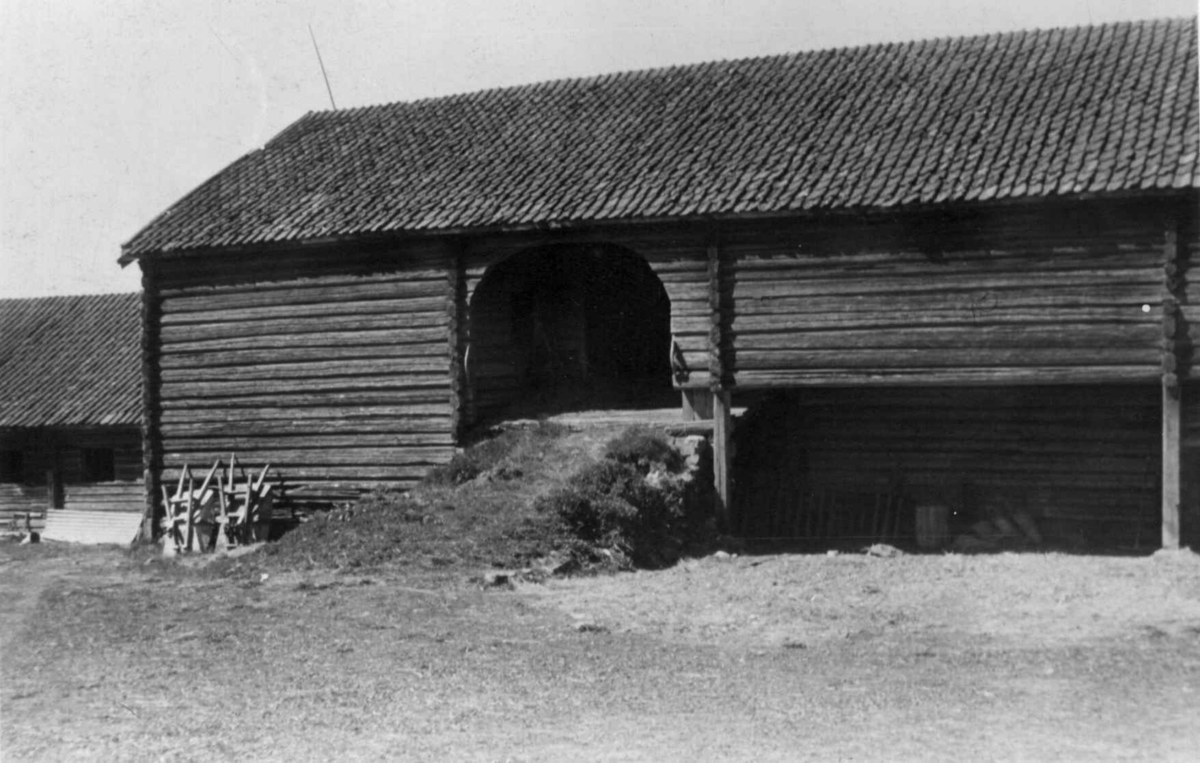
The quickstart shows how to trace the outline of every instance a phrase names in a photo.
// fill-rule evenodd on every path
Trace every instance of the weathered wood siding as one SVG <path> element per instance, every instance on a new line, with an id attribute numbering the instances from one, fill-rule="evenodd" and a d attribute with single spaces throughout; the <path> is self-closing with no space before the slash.
<path id="1" fill-rule="evenodd" d="M 1200 449 L 1200 381 L 1196 381 L 1185 386 L 1183 394 L 1183 405 L 1182 410 L 1183 426 L 1182 431 L 1184 448 Z"/>
<path id="2" fill-rule="evenodd" d="M 378 485 L 411 485 L 433 465 L 449 460 L 454 446 L 450 328 L 455 304 L 454 255 L 443 242 L 384 249 L 341 249 L 160 260 L 158 282 L 161 304 L 159 405 L 163 477 L 169 484 L 186 464 L 200 470 L 236 452 L 240 462 L 254 469 L 270 463 L 274 479 L 284 479 L 292 500 L 326 501 L 349 496 Z"/>
<path id="3" fill-rule="evenodd" d="M 64 488 L 64 509 L 79 511 L 143 512 L 144 500 L 141 480 L 69 485 Z"/>
<path id="4" fill-rule="evenodd" d="M 1160 377 L 1164 222 L 1151 210 L 1121 206 L 1063 207 L 1044 205 L 938 217 L 832 219 L 788 226 L 757 225 L 732 228 L 723 234 L 723 249 L 730 260 L 732 375 L 738 387 L 783 387 L 804 385 L 1142 382 Z"/>
<path id="5" fill-rule="evenodd" d="M 1194 549 L 1200 548 L 1200 381 L 1192 381 L 1183 387 L 1181 472 L 1182 476 L 1181 507 L 1181 543 Z"/>
<path id="6" fill-rule="evenodd" d="M 11 529 L 22 530 L 25 526 L 23 515 L 29 513 L 36 514 L 31 519 L 31 528 L 40 532 L 44 526 L 44 516 L 48 503 L 48 491 L 44 485 L 31 485 L 11 483 L 0 483 L 0 529 Z"/>
<path id="7" fill-rule="evenodd" d="M 1150 385 L 1021 386 L 1008 388 L 817 388 L 781 393 L 746 419 L 737 439 L 737 472 L 743 525 L 751 535 L 771 526 L 770 512 L 785 509 L 807 492 L 895 492 L 916 501 L 942 501 L 976 519 L 1023 510 L 1036 517 L 1049 539 L 1078 535 L 1153 546 L 1158 540 L 1160 462 L 1160 388 Z"/>
<path id="8" fill-rule="evenodd" d="M 23 452 L 23 473 L 18 481 L 0 484 L 0 525 L 8 526 L 14 512 L 45 512 L 50 506 L 49 472 L 57 468 L 62 489 L 60 508 L 88 511 L 141 511 L 144 504 L 142 492 L 140 434 L 135 428 L 109 428 L 28 430 L 0 436 L 0 450 L 14 449 Z M 113 481 L 90 481 L 84 470 L 84 449 L 103 449 L 113 453 Z M 34 522 L 35 529 L 40 529 L 41 518 Z"/>
<path id="9" fill-rule="evenodd" d="M 680 347 L 689 372 L 687 380 L 676 385 L 691 388 L 706 388 L 710 382 L 710 341 L 712 321 L 709 287 L 708 237 L 704 231 L 695 230 L 623 239 L 620 243 L 645 258 L 663 285 L 671 302 L 671 334 Z"/>

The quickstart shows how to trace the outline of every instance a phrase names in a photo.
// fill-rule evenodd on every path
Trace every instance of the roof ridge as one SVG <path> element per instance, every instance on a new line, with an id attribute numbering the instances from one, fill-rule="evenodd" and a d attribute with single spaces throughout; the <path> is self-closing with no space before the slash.
<path id="1" fill-rule="evenodd" d="M 1059 31 L 1100 30 L 1124 26 L 1128 27 L 1172 22 L 1197 21 L 1198 15 L 1119 20 L 1079 25 L 1061 25 L 963 35 L 943 35 L 912 39 L 884 41 L 832 47 L 795 50 L 784 52 L 732 58 L 727 57 L 682 63 L 618 70 L 593 74 L 546 79 L 417 98 L 409 100 L 398 100 L 337 109 L 318 109 L 308 111 L 272 140 L 280 138 L 306 118 L 322 118 L 390 110 L 405 106 L 421 106 L 458 99 L 475 99 L 491 94 L 515 93 L 524 90 L 549 88 L 567 85 L 598 84 L 607 79 L 635 78 L 646 75 L 659 74 L 663 75 L 712 65 L 763 62 L 778 59 L 793 60 L 811 56 L 844 54 L 857 51 L 882 50 L 892 47 L 931 45 L 946 42 L 966 42 L 998 38 L 1017 37 Z"/>
<path id="2" fill-rule="evenodd" d="M 1056 196 L 1200 188 L 1200 115 L 1195 108 L 1197 74 L 1195 16 L 873 44 L 591 75 L 331 112 L 309 112 L 255 151 L 241 157 L 155 218 L 123 247 L 122 264 L 149 253 L 317 240 L 353 235 L 401 235 L 621 220 L 777 214 Z"/>

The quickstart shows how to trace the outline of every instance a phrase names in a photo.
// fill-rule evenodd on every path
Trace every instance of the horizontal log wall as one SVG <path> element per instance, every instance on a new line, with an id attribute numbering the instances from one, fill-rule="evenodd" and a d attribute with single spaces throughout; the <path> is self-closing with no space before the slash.
<path id="1" fill-rule="evenodd" d="M 231 258 L 169 259 L 160 262 L 161 329 L 158 352 L 161 449 L 164 481 L 169 485 L 187 464 L 195 473 L 236 452 L 239 462 L 254 470 L 270 463 L 272 480 L 284 480 L 289 501 L 318 503 L 350 498 L 371 487 L 412 485 L 433 465 L 444 463 L 453 454 L 454 436 L 449 333 L 454 311 L 453 253 L 445 244 L 436 242 L 380 249 L 283 252 Z"/>
<path id="2" fill-rule="evenodd" d="M 61 432 L 57 437 L 64 485 L 91 484 L 83 469 L 83 450 L 88 449 L 112 450 L 114 459 L 114 482 L 141 484 L 142 469 L 141 438 L 139 430 L 135 428 L 91 429 Z"/>
<path id="3" fill-rule="evenodd" d="M 1124 544 L 1156 545 L 1158 539 L 1160 447 L 1160 391 L 1157 385 L 1109 386 L 1088 385 L 1067 387 L 959 388 L 819 388 L 783 393 L 751 412 L 738 432 L 738 483 L 746 489 L 739 503 L 750 530 L 763 524 L 754 507 L 767 503 L 761 496 L 781 485 L 798 496 L 807 492 L 843 493 L 894 492 L 915 501 L 941 501 L 976 519 L 1026 510 L 1037 519 L 1051 540 L 1080 534 Z"/>
<path id="4" fill-rule="evenodd" d="M 712 326 L 712 313 L 709 290 L 708 236 L 706 231 L 697 229 L 686 233 L 623 239 L 620 243 L 645 258 L 662 283 L 671 301 L 671 334 L 680 347 L 688 372 L 687 380 L 676 385 L 687 388 L 707 388 L 711 380 L 709 343 Z"/>
<path id="5" fill-rule="evenodd" d="M 79 511 L 109 511 L 142 513 L 143 509 L 143 491 L 141 479 L 133 481 L 120 481 L 74 485 L 66 485 L 64 492 L 64 509 Z"/>
<path id="6" fill-rule="evenodd" d="M 732 273 L 731 369 L 737 387 L 882 384 L 1068 383 L 1153 381 L 1159 377 L 1161 361 L 1162 289 L 1164 222 L 1155 212 L 1131 207 L 1064 208 L 1041 206 L 953 216 L 819 221 L 787 228 L 762 225 L 733 228 L 722 233 Z"/>
<path id="7" fill-rule="evenodd" d="M 63 485 L 63 509 L 140 512 L 143 506 L 141 474 L 140 432 L 135 428 L 123 427 L 103 428 L 61 428 L 25 431 L 0 437 L 0 449 L 17 449 L 23 453 L 23 474 L 20 482 L 0 484 L 0 527 L 8 527 L 13 513 L 38 512 L 41 516 L 49 507 L 48 472 L 57 467 L 60 471 L 60 480 Z M 101 449 L 114 453 L 114 481 L 90 482 L 83 469 L 83 453 L 84 449 Z M 42 519 L 34 522 L 34 529 L 40 529 Z"/>
<path id="8" fill-rule="evenodd" d="M 468 321 L 465 333 L 467 358 L 466 370 L 468 382 L 468 422 L 474 422 L 520 398 L 526 370 L 518 353 L 511 350 L 514 344 L 510 311 L 512 284 L 506 279 L 491 281 L 489 288 L 490 298 L 476 300 L 475 296 L 484 277 L 493 265 L 499 265 L 505 258 L 472 247 L 464 271 Z"/>
<path id="9" fill-rule="evenodd" d="M 24 514 L 33 514 L 31 521 L 31 528 L 40 532 L 44 525 L 44 514 L 47 509 L 47 490 L 45 486 L 8 483 L 0 483 L 0 530 L 24 530 Z"/>

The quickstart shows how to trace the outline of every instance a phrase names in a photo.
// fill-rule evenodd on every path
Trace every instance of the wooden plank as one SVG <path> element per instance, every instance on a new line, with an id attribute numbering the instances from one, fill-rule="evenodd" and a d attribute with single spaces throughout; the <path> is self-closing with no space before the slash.
<path id="1" fill-rule="evenodd" d="M 445 329 L 435 328 L 428 331 L 433 338 L 417 343 L 384 342 L 372 345 L 344 345 L 335 343 L 331 346 L 283 346 L 275 345 L 235 350 L 215 346 L 201 351 L 186 351 L 174 345 L 171 353 L 160 360 L 162 370 L 191 370 L 223 368 L 246 368 L 288 363 L 327 363 L 385 361 L 406 358 L 421 358 L 434 356 L 444 349 Z"/>
<path id="2" fill-rule="evenodd" d="M 256 435 L 247 433 L 244 429 L 232 428 L 221 434 L 205 437 L 183 436 L 172 428 L 166 428 L 163 436 L 165 448 L 172 451 L 221 449 L 250 450 L 313 450 L 388 447 L 433 446 L 450 447 L 454 446 L 454 439 L 448 426 L 439 431 L 419 433 L 411 432 L 397 432 L 382 434 L 334 434 L 326 432 L 309 432 L 290 436 Z"/>
<path id="3" fill-rule="evenodd" d="M 915 297 L 953 295 L 961 301 L 977 298 L 984 293 L 995 294 L 997 299 L 1006 300 L 1014 292 L 1034 288 L 1042 290 L 1126 287 L 1141 294 L 1161 281 L 1155 269 L 1146 268 L 1109 271 L 1081 271 L 1040 273 L 1036 278 L 1018 273 L 1006 277 L 971 274 L 949 275 L 939 278 L 835 278 L 806 281 L 787 278 L 757 283 L 752 286 L 739 280 L 731 288 L 734 295 L 743 299 L 785 299 L 829 297 L 833 296 L 850 297 L 866 295 Z M 692 286 L 678 289 L 684 295 L 698 294 L 700 287 Z"/>
<path id="4" fill-rule="evenodd" d="M 407 304 L 415 299 L 429 299 L 441 297 L 442 276 L 436 279 L 414 281 L 402 276 L 394 279 L 363 278 L 342 286 L 322 286 L 271 288 L 266 284 L 259 284 L 257 288 L 229 293 L 202 293 L 191 296 L 170 296 L 165 299 L 163 321 L 165 326 L 199 322 L 259 320 L 292 316 L 311 317 L 349 314 L 411 312 Z"/>
<path id="5" fill-rule="evenodd" d="M 444 369 L 440 371 L 412 372 L 400 376 L 392 375 L 370 376 L 346 376 L 326 378 L 298 379 L 285 378 L 244 381 L 219 379 L 215 380 L 162 383 L 161 395 L 165 405 L 174 400 L 251 396 L 269 393 L 280 397 L 282 402 L 284 397 L 311 397 L 313 393 L 327 393 L 327 403 L 335 404 L 337 394 L 373 391 L 386 391 L 395 394 L 425 395 L 437 390 L 445 391 L 447 384 Z"/>
<path id="6" fill-rule="evenodd" d="M 1131 263 L 1157 263 L 1160 256 L 1157 242 L 1151 239 L 1118 246 L 1105 235 L 1085 240 L 1070 238 L 1077 246 L 1065 248 L 1050 245 L 1044 233 L 1036 234 L 1027 246 L 1018 246 L 1012 238 L 1014 231 L 1000 231 L 1001 237 L 987 241 L 988 247 L 962 246 L 940 253 L 936 260 L 923 252 L 907 250 L 886 238 L 874 238 L 875 246 L 862 250 L 803 250 L 798 252 L 786 244 L 788 250 L 765 254 L 733 233 L 726 232 L 726 249 L 738 255 L 739 272 L 775 272 L 781 269 L 827 270 L 834 272 L 909 272 L 915 268 L 925 268 L 931 275 L 958 270 L 976 271 L 991 268 L 1013 271 L 1027 266 L 1038 270 L 1093 269 L 1100 267 L 1124 268 Z"/>
<path id="7" fill-rule="evenodd" d="M 1081 348 L 1069 347 L 989 348 L 985 347 L 968 349 L 953 347 L 943 349 L 869 348 L 778 350 L 739 349 L 736 368 L 739 375 L 758 370 L 771 371 L 831 369 L 836 371 L 863 370 L 919 369 L 996 368 L 1001 371 L 1017 367 L 1130 366 L 1157 369 L 1161 362 L 1161 351 L 1153 345 L 1128 347 L 1124 346 Z"/>
<path id="8" fill-rule="evenodd" d="M 87 544 L 115 544 L 126 545 L 132 542 L 137 534 L 142 518 L 142 513 L 138 511 L 111 512 L 103 514 L 97 514 L 85 511 L 55 510 L 47 514 L 43 533 L 43 537 L 49 540 Z"/>
<path id="9" fill-rule="evenodd" d="M 728 391 L 720 390 L 712 393 L 714 429 L 713 436 L 714 460 L 714 492 L 717 520 L 723 532 L 729 532 L 732 526 L 731 508 L 733 504 L 731 465 L 731 433 L 732 428 L 731 409 L 731 396 Z"/>
<path id="10" fill-rule="evenodd" d="M 248 252 L 244 254 L 223 256 L 216 254 L 206 258 L 165 259 L 157 261 L 161 268 L 160 287 L 162 297 L 235 295 L 245 293 L 258 294 L 309 288 L 352 286 L 366 282 L 400 283 L 410 280 L 438 280 L 444 275 L 436 258 L 425 256 L 413 258 L 390 252 L 348 251 L 347 247 L 334 245 L 304 252 Z M 261 303 L 261 297 L 254 297 L 255 303 Z"/>
<path id="11" fill-rule="evenodd" d="M 682 404 L 681 418 L 685 421 L 711 420 L 713 416 L 713 393 L 707 389 L 686 389 L 681 392 Z"/>
<path id="12" fill-rule="evenodd" d="M 467 258 L 466 245 L 460 241 L 455 241 L 448 248 L 447 254 L 446 305 L 448 321 L 446 336 L 447 346 L 451 420 L 449 432 L 456 442 L 462 431 L 470 421 L 468 406 L 469 391 L 466 376 L 464 357 L 469 339 L 468 304 L 465 265 Z"/>
<path id="13" fill-rule="evenodd" d="M 1176 549 L 1180 548 L 1182 476 L 1181 423 L 1181 403 L 1179 386 L 1172 389 L 1164 384 L 1162 406 L 1162 547 L 1166 549 Z"/>
<path id="14" fill-rule="evenodd" d="M 252 412 L 242 411 L 205 410 L 201 420 L 186 405 L 162 412 L 163 424 L 205 425 L 212 424 L 222 429 L 226 423 L 247 421 L 252 425 L 276 426 L 281 423 L 294 422 L 297 427 L 307 426 L 302 422 L 313 421 L 318 423 L 314 426 L 323 426 L 331 422 L 345 422 L 350 431 L 364 422 L 396 420 L 396 428 L 405 429 L 407 418 L 448 417 L 450 412 L 444 402 L 433 399 L 428 403 L 410 402 L 398 404 L 342 404 L 311 407 L 293 406 L 274 401 L 258 405 Z M 410 425 L 415 432 L 420 426 L 414 423 Z"/>
<path id="15" fill-rule="evenodd" d="M 1102 336 L 1111 331 L 1121 331 L 1128 327 L 1161 326 L 1161 313 L 1153 308 L 1150 316 L 1142 317 L 1140 306 L 1091 308 L 1086 310 L 1057 312 L 1045 310 L 998 310 L 981 317 L 967 310 L 934 308 L 924 311 L 910 307 L 889 312 L 880 312 L 873 309 L 861 312 L 832 312 L 825 314 L 782 313 L 774 314 L 741 314 L 733 316 L 732 327 L 736 331 L 759 333 L 784 332 L 812 332 L 846 330 L 873 330 L 881 333 L 900 332 L 925 328 L 963 331 L 993 327 L 1033 327 L 1058 321 L 1077 326 L 1093 326 L 1086 332 Z"/>
<path id="16" fill-rule="evenodd" d="M 359 355 L 395 345 L 414 344 L 425 344 L 424 330 L 430 330 L 444 335 L 445 327 L 438 324 L 415 330 L 411 328 L 352 331 L 344 331 L 274 336 L 269 341 L 269 350 L 297 350 L 309 353 L 324 353 L 333 348 L 351 348 L 351 354 Z M 224 353 L 236 351 L 258 352 L 264 350 L 264 338 L 256 336 L 230 337 L 171 343 L 169 353 L 177 356 L 183 353 Z"/>
<path id="17" fill-rule="evenodd" d="M 1162 370 L 1162 511 L 1161 540 L 1163 548 L 1174 550 L 1180 548 L 1181 530 L 1181 506 L 1183 487 L 1182 460 L 1182 401 L 1184 386 L 1180 381 L 1180 357 L 1186 353 L 1186 326 L 1178 307 L 1184 287 L 1180 263 L 1177 223 L 1171 219 L 1165 228 L 1162 248 L 1163 258 L 1163 302 L 1161 366 Z"/>
<path id="18" fill-rule="evenodd" d="M 923 385 L 1070 384 L 1103 382 L 1110 383 L 1133 383 L 1159 380 L 1160 370 L 1142 365 L 1031 366 L 1017 368 L 990 367 L 986 368 L 915 367 L 891 370 L 798 369 L 789 371 L 735 371 L 735 383 L 739 389 L 762 389 L 804 386 L 834 386 L 887 385 L 910 386 Z"/>
<path id="19" fill-rule="evenodd" d="M 929 289 L 922 291 L 905 290 L 893 293 L 863 293 L 854 288 L 838 290 L 850 293 L 835 293 L 831 290 L 816 294 L 792 296 L 766 294 L 739 282 L 734 291 L 738 313 L 747 315 L 789 312 L 824 314 L 830 312 L 845 313 L 871 311 L 882 312 L 901 310 L 912 312 L 936 309 L 966 311 L 979 320 L 999 311 L 1015 311 L 1021 308 L 1046 309 L 1076 309 L 1118 306 L 1124 309 L 1139 309 L 1145 304 L 1156 310 L 1161 299 L 1161 286 L 1146 279 L 1138 283 L 1101 284 L 1089 283 L 1066 286 L 1052 286 L 1038 280 L 1030 280 L 1023 285 L 1007 290 L 969 290 Z"/>
<path id="20" fill-rule="evenodd" d="M 366 484 L 385 484 L 399 480 L 419 480 L 425 476 L 431 467 L 437 464 L 421 462 L 384 465 L 364 465 L 278 464 L 273 467 L 273 474 L 277 473 L 285 485 L 304 485 L 315 480 L 335 480 L 347 485 Z M 161 479 L 168 480 L 176 478 L 184 466 L 182 462 L 166 461 Z"/>
<path id="21" fill-rule="evenodd" d="M 383 446 L 344 448 L 333 450 L 310 449 L 246 448 L 238 450 L 238 460 L 245 463 L 271 463 L 282 469 L 288 466 L 315 465 L 367 465 L 386 466 L 396 464 L 437 464 L 446 461 L 454 453 L 451 445 L 415 445 L 411 446 Z M 164 444 L 164 458 L 173 463 L 211 463 L 228 451 L 223 449 L 225 444 L 219 443 L 212 446 L 187 449 L 177 448 L 169 441 Z"/>
<path id="22" fill-rule="evenodd" d="M 715 237 L 706 246 L 707 261 L 707 284 L 710 313 L 710 327 L 707 344 L 708 359 L 707 365 L 711 379 L 720 385 L 725 380 L 727 369 L 724 361 L 725 335 L 726 322 L 722 292 L 722 283 L 725 270 L 722 261 L 721 248 Z M 680 346 L 687 358 L 686 343 L 681 341 Z M 714 404 L 714 417 L 717 408 Z"/>
<path id="23" fill-rule="evenodd" d="M 770 351 L 789 350 L 857 350 L 926 349 L 935 350 L 968 348 L 1017 350 L 1027 348 L 1107 348 L 1119 343 L 1135 347 L 1152 348 L 1158 344 L 1161 327 L 1150 322 L 1106 327 L 1068 322 L 1055 325 L 999 326 L 928 326 L 912 327 L 902 331 L 885 331 L 853 328 L 816 331 L 731 331 L 731 338 L 741 354 L 756 350 Z"/>
<path id="24" fill-rule="evenodd" d="M 743 257 L 738 260 L 738 283 L 752 289 L 753 284 L 786 279 L 804 280 L 881 278 L 940 279 L 947 276 L 969 275 L 1014 276 L 1034 281 L 1042 274 L 1082 272 L 1091 273 L 1128 273 L 1139 268 L 1156 269 L 1160 254 L 1153 246 L 1138 251 L 1086 250 L 1073 256 L 1056 256 L 1037 251 L 950 251 L 935 263 L 922 254 L 899 252 L 880 252 L 769 259 Z"/>
<path id="25" fill-rule="evenodd" d="M 376 316 L 349 315 L 302 319 L 275 319 L 229 323 L 210 323 L 164 326 L 161 330 L 163 344 L 170 344 L 257 337 L 260 345 L 272 342 L 268 337 L 295 337 L 301 335 L 316 335 L 341 332 L 383 331 L 412 328 L 446 327 L 447 323 L 443 298 L 436 298 L 419 305 L 413 299 L 410 311 L 403 314 Z"/>
<path id="26" fill-rule="evenodd" d="M 251 409 L 257 413 L 267 406 L 274 406 L 297 409 L 316 408 L 326 411 L 355 407 L 387 406 L 392 407 L 407 404 L 420 405 L 449 414 L 449 407 L 445 399 L 445 389 L 442 384 L 425 388 L 407 389 L 331 390 L 321 394 L 278 393 L 211 397 L 200 396 L 164 401 L 164 414 L 179 415 L 182 411 L 193 416 L 218 416 L 222 409 Z"/>
<path id="27" fill-rule="evenodd" d="M 203 371 L 185 367 L 164 368 L 160 373 L 164 387 L 174 387 L 181 383 L 190 383 L 197 379 L 207 379 L 215 382 L 224 381 L 223 375 L 238 382 L 285 380 L 292 381 L 338 378 L 368 378 L 384 376 L 399 384 L 411 374 L 439 374 L 444 376 L 446 368 L 445 345 L 441 343 L 439 353 L 419 356 L 328 361 L 257 363 L 253 365 L 208 367 Z"/>
<path id="28" fill-rule="evenodd" d="M 391 435 L 402 436 L 447 433 L 451 431 L 449 415 L 431 416 L 392 417 L 385 412 L 361 418 L 348 418 L 337 415 L 338 411 L 319 410 L 327 415 L 322 417 L 288 418 L 284 412 L 282 418 L 247 417 L 240 420 L 235 416 L 230 416 L 221 421 L 212 420 L 207 417 L 201 419 L 188 415 L 178 415 L 163 425 L 163 431 L 174 437 L 223 437 L 235 430 L 239 436 L 254 438 L 287 436 L 304 437 L 334 434 L 347 437 L 365 435 Z"/>

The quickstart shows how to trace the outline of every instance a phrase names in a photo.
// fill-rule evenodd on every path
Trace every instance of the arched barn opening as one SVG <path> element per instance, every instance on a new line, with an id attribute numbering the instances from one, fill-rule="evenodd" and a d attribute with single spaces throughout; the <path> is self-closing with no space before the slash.
<path id="1" fill-rule="evenodd" d="M 808 549 L 857 548 L 879 542 L 933 549 L 965 544 L 960 550 L 1049 547 L 1145 553 L 1159 547 L 1161 471 L 1159 389 L 1149 385 L 1011 386 L 1007 387 L 811 388 L 772 392 L 750 408 L 735 432 L 736 525 L 745 538 Z"/>
<path id="2" fill-rule="evenodd" d="M 670 371 L 670 301 L 661 282 L 643 258 L 628 250 L 614 245 L 563 244 L 522 251 L 490 267 L 470 298 L 470 327 L 466 363 L 471 421 L 501 416 L 528 416 L 594 408 L 651 408 L 677 404 Z"/>

